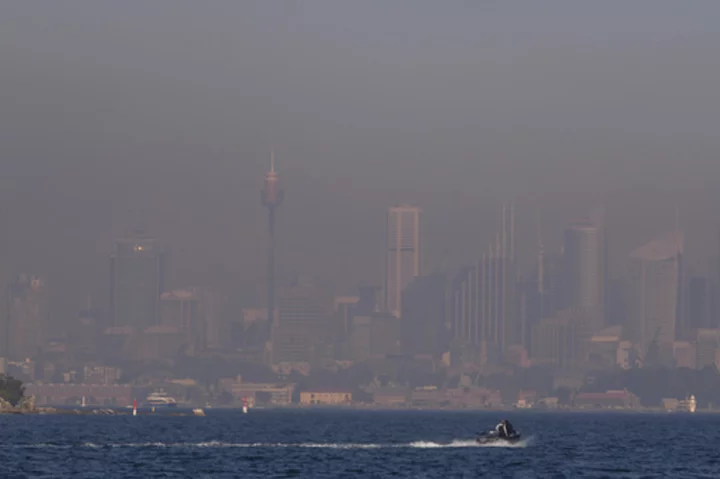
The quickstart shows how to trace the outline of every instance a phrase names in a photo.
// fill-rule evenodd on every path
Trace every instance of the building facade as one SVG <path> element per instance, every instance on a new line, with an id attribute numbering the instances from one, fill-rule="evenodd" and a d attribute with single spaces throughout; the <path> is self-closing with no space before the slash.
<path id="1" fill-rule="evenodd" d="M 527 341 L 528 330 L 521 322 L 522 317 L 516 313 L 518 305 L 514 245 L 514 209 L 510 207 L 502 207 L 502 227 L 495 240 L 477 263 L 462 269 L 454 279 L 451 287 L 450 298 L 451 321 L 454 342 L 473 346 L 483 351 L 481 356 L 491 362 L 502 355 L 504 350 L 515 345 L 524 345 Z"/>
<path id="2" fill-rule="evenodd" d="M 629 339 L 633 341 L 641 359 L 646 359 L 647 353 L 656 350 L 664 356 L 672 357 L 672 346 L 676 339 L 676 332 L 681 302 L 681 298 L 683 238 L 679 233 L 673 233 L 661 237 L 631 252 L 628 270 L 628 294 L 627 298 Z"/>
<path id="3" fill-rule="evenodd" d="M 111 258 L 111 300 L 112 322 L 113 326 L 122 327 L 146 328 L 158 324 L 160 313 L 160 297 L 164 289 L 164 254 L 158 241 L 140 232 L 136 232 L 129 236 L 120 238 L 116 241 L 115 250 Z"/>
<path id="4" fill-rule="evenodd" d="M 449 335 L 446 325 L 446 299 L 448 291 L 446 277 L 441 274 L 419 276 L 414 279 L 403 292 L 402 299 L 403 322 L 402 329 L 402 338 L 403 350 L 407 355 L 426 354 L 438 356 L 447 350 Z"/>
<path id="5" fill-rule="evenodd" d="M 8 287 L 7 292 L 6 330 L 7 334 L 6 354 L 9 359 L 19 360 L 34 357 L 39 353 L 47 338 L 49 325 L 48 319 L 47 293 L 44 279 L 36 275 L 20 274 L 15 277 Z"/>
<path id="6" fill-rule="evenodd" d="M 386 310 L 397 317 L 401 317 L 402 299 L 402 292 L 412 280 L 422 272 L 422 210 L 416 207 L 408 206 L 396 206 L 390 208 L 387 215 L 386 246 L 385 286 L 384 297 Z"/>
<path id="7" fill-rule="evenodd" d="M 177 289 L 161 294 L 161 325 L 168 328 L 172 328 L 182 334 L 184 341 L 188 348 L 188 353 L 196 353 L 205 349 L 205 327 L 203 319 L 201 315 L 201 308 L 200 297 L 194 289 Z"/>
<path id="8" fill-rule="evenodd" d="M 352 401 L 352 393 L 348 391 L 326 390 L 311 390 L 309 391 L 302 391 L 300 394 L 300 403 L 304 405 L 337 405 L 350 404 Z"/>
<path id="9" fill-rule="evenodd" d="M 564 236 L 564 269 L 565 277 L 564 286 L 566 307 L 602 308 L 604 304 L 604 294 L 603 235 L 600 227 L 589 221 L 574 221 L 566 228 Z"/>
<path id="10" fill-rule="evenodd" d="M 685 314 L 682 322 L 682 326 L 678 332 L 678 336 L 684 339 L 688 339 L 692 337 L 697 329 L 709 329 L 717 327 L 716 304 L 716 286 L 710 278 L 698 276 L 693 276 L 688 279 L 686 288 L 685 303 Z"/>
<path id="11" fill-rule="evenodd" d="M 272 341 L 273 363 L 290 362 L 310 362 L 314 357 L 315 348 L 324 338 L 328 330 L 331 305 L 316 287 L 308 281 L 299 280 L 283 290 L 278 299 L 278 320 L 272 331 Z"/>

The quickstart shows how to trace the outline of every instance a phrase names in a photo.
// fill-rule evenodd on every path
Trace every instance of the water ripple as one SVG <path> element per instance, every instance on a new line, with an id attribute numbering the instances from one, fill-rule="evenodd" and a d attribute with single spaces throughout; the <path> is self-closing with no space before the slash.
<path id="1" fill-rule="evenodd" d="M 90 478 L 139 477 L 249 478 L 272 477 L 358 477 L 443 478 L 447 477 L 580 478 L 640 478 L 645 477 L 720 478 L 720 461 L 714 447 L 720 438 L 720 415 L 667 415 L 514 413 L 508 418 L 529 438 L 513 446 L 478 446 L 473 439 L 475 430 L 486 430 L 501 417 L 489 412 L 461 412 L 270 410 L 243 415 L 233 411 L 212 411 L 204 418 L 157 416 L 130 417 L 118 416 L 0 416 L 0 477 L 69 477 Z"/>

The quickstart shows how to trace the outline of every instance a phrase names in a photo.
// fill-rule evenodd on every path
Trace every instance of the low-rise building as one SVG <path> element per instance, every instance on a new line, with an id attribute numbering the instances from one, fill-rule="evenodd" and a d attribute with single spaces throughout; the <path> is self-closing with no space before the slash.
<path id="1" fill-rule="evenodd" d="M 246 400 L 252 404 L 286 405 L 292 403 L 292 398 L 294 390 L 294 385 L 285 383 L 245 383 L 240 379 L 232 378 L 220 379 L 220 388 L 230 393 L 235 401 L 242 401 Z"/>
<path id="2" fill-rule="evenodd" d="M 697 353 L 695 344 L 688 341 L 677 341 L 673 343 L 673 355 L 675 362 L 675 366 L 678 368 L 696 369 L 697 363 Z"/>
<path id="3" fill-rule="evenodd" d="M 388 407 L 396 407 L 405 405 L 408 400 L 408 394 L 407 390 L 394 388 L 381 388 L 373 391 L 374 404 L 379 406 Z"/>
<path id="4" fill-rule="evenodd" d="M 534 406 L 541 409 L 556 409 L 560 406 L 558 397 L 545 397 L 537 400 Z"/>
<path id="5" fill-rule="evenodd" d="M 537 396 L 537 392 L 533 390 L 521 390 L 518 394 L 518 398 L 516 404 L 515 402 L 515 407 L 520 409 L 531 408 L 534 404 L 536 400 Z"/>
<path id="6" fill-rule="evenodd" d="M 639 398 L 635 395 L 626 389 L 621 390 L 609 390 L 604 393 L 581 393 L 574 397 L 574 407 L 586 409 L 634 409 L 640 407 Z"/>
<path id="7" fill-rule="evenodd" d="M 312 390 L 300 392 L 300 403 L 304 405 L 337 405 L 348 404 L 352 402 L 352 393 L 347 391 L 329 390 Z"/>

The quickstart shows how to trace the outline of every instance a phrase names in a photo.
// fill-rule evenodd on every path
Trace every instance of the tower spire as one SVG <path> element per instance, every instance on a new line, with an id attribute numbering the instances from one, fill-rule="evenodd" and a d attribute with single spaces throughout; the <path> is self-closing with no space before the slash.
<path id="1" fill-rule="evenodd" d="M 270 337 L 272 338 L 273 325 L 276 318 L 275 293 L 275 217 L 276 209 L 282 204 L 284 197 L 284 192 L 279 186 L 279 177 L 275 170 L 275 160 L 274 149 L 270 150 L 270 170 L 265 177 L 264 187 L 261 193 L 261 199 L 263 206 L 267 208 L 268 212 L 268 245 L 267 304 L 268 317 L 270 329 Z"/>

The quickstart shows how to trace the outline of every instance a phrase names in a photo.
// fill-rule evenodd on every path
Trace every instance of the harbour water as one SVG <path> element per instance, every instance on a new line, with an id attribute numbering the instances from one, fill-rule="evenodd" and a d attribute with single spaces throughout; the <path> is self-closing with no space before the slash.
<path id="1" fill-rule="evenodd" d="M 243 412 L 239 410 L 206 410 L 206 417 L 159 415 L 139 416 L 0 416 L 0 477 L 109 478 L 188 477 L 199 478 L 312 477 L 316 478 L 367 477 L 448 478 L 453 477 L 569 478 L 580 477 L 605 478 L 720 478 L 720 416 L 703 414 L 551 413 L 520 411 L 512 413 L 476 412 L 309 410 L 270 410 Z M 474 441 L 475 432 L 488 430 L 503 416 L 511 420 L 527 439 L 512 447 L 478 447 Z"/>

